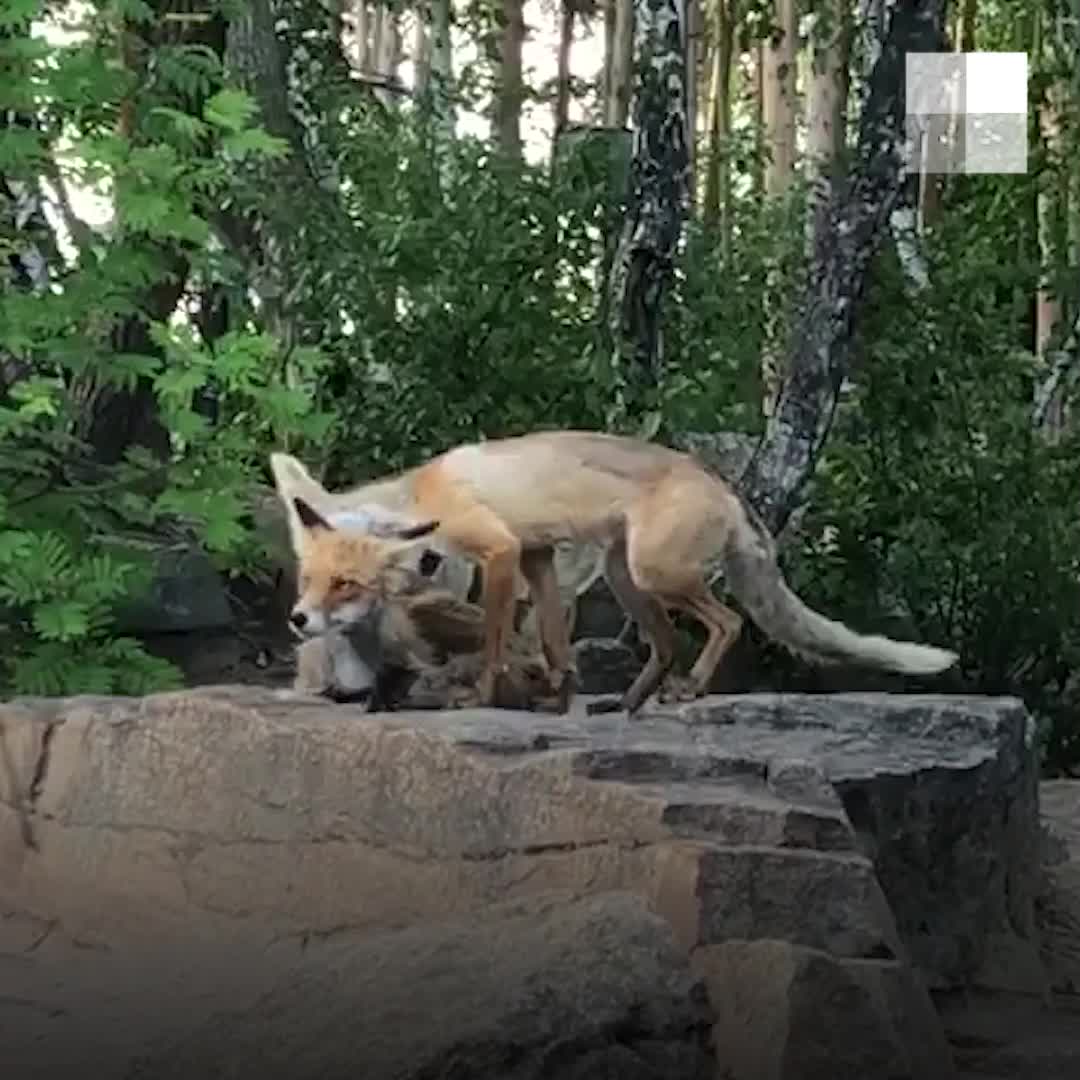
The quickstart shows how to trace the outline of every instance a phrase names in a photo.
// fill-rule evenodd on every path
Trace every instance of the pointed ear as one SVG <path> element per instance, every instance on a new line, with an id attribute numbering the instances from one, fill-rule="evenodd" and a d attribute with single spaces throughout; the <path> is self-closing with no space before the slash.
<path id="1" fill-rule="evenodd" d="M 333 526 L 308 503 L 300 497 L 293 498 L 293 506 L 301 525 L 308 530 L 332 530 Z"/>
<path id="2" fill-rule="evenodd" d="M 299 519 L 295 503 L 298 497 L 310 505 L 325 505 L 329 494 L 311 475 L 299 460 L 288 454 L 276 452 L 270 455 L 270 467 L 278 495 L 284 507 L 289 535 L 294 551 L 298 551 L 306 528 Z"/>
<path id="3" fill-rule="evenodd" d="M 436 530 L 441 523 L 437 520 L 429 521 L 406 527 L 395 530 L 393 534 L 397 539 L 406 540 L 413 540 L 427 535 Z"/>

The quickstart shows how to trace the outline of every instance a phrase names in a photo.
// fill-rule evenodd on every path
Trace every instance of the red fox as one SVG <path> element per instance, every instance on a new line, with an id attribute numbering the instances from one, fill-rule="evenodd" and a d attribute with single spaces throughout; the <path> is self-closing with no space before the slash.
<path id="1" fill-rule="evenodd" d="M 777 564 L 774 540 L 758 517 L 730 486 L 683 452 L 628 437 L 585 431 L 551 431 L 459 446 L 403 473 L 354 490 L 350 497 L 412 524 L 386 528 L 349 551 L 351 565 L 364 571 L 334 582 L 336 555 L 340 540 L 294 502 L 289 511 L 295 545 L 309 587 L 315 566 L 331 584 L 330 614 L 313 620 L 304 584 L 292 620 L 302 633 L 322 632 L 335 621 L 334 609 L 375 603 L 381 577 L 406 555 L 410 544 L 429 533 L 482 567 L 485 659 L 474 693 L 475 704 L 491 705 L 512 622 L 515 574 L 521 569 L 536 607 L 538 630 L 554 686 L 561 687 L 567 707 L 573 684 L 572 654 L 554 567 L 554 545 L 563 541 L 597 543 L 604 549 L 604 577 L 627 614 L 634 619 L 651 650 L 647 662 L 617 706 L 635 714 L 669 674 L 676 652 L 670 609 L 691 615 L 704 625 L 708 637 L 684 684 L 675 686 L 677 697 L 704 695 L 719 664 L 742 630 L 743 618 L 714 597 L 708 582 L 714 562 L 722 567 L 726 586 L 760 628 L 789 649 L 819 663 L 848 661 L 907 674 L 935 674 L 955 664 L 958 655 L 945 649 L 860 634 L 807 608 L 787 585 Z M 295 461 L 286 455 L 272 455 L 272 466 L 283 498 L 291 497 L 282 483 Z"/>

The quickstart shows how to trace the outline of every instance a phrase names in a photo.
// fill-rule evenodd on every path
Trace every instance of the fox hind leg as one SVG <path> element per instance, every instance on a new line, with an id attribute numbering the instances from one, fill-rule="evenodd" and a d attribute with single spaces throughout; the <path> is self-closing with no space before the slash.
<path id="1" fill-rule="evenodd" d="M 663 697 L 697 697 L 705 693 L 721 660 L 742 631 L 743 618 L 714 597 L 705 577 L 705 563 L 725 541 L 730 524 L 722 493 L 719 499 L 712 483 L 703 486 L 695 476 L 679 478 L 668 487 L 658 489 L 629 513 L 627 525 L 627 563 L 635 588 L 654 596 L 667 608 L 674 608 L 692 616 L 704 625 L 709 636 L 686 679 L 671 679 Z"/>
<path id="2" fill-rule="evenodd" d="M 550 547 L 523 550 L 519 567 L 529 586 L 536 612 L 538 629 L 554 692 L 553 706 L 560 714 L 568 711 L 576 680 L 573 667 L 569 625 L 562 605 L 554 562 L 554 550 Z"/>
<path id="3" fill-rule="evenodd" d="M 604 571 L 609 586 L 627 615 L 635 621 L 650 647 L 650 655 L 645 665 L 631 686 L 620 699 L 603 699 L 590 705 L 588 712 L 592 714 L 623 710 L 632 715 L 638 711 L 651 694 L 657 690 L 673 663 L 675 643 L 674 628 L 660 600 L 639 588 L 635 583 L 628 566 L 625 542 L 619 541 L 611 546 L 606 553 Z"/>
<path id="4" fill-rule="evenodd" d="M 706 695 L 714 675 L 728 650 L 734 645 L 740 635 L 744 620 L 741 616 L 715 598 L 703 580 L 699 588 L 691 593 L 666 598 L 670 606 L 694 617 L 705 626 L 708 637 L 688 675 L 684 678 L 670 676 L 660 695 L 661 701 L 682 701 L 691 700 Z"/>

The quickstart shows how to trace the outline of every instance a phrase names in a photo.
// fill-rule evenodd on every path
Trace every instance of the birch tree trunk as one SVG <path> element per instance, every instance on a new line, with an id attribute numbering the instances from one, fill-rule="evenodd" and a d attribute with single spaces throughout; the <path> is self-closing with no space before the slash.
<path id="1" fill-rule="evenodd" d="M 431 46 L 428 28 L 431 18 L 429 2 L 424 1 L 416 5 L 412 57 L 414 73 L 414 91 L 418 100 L 426 100 L 430 92 L 431 80 Z"/>
<path id="2" fill-rule="evenodd" d="M 398 13 L 394 9 L 384 6 L 379 7 L 381 31 L 378 40 L 378 46 L 375 56 L 375 73 L 384 84 L 384 88 L 378 89 L 374 92 L 385 108 L 395 108 L 399 102 L 399 96 L 394 90 L 399 85 L 398 70 L 401 59 L 401 37 Z"/>
<path id="3" fill-rule="evenodd" d="M 430 103 L 433 127 L 434 149 L 438 170 L 444 187 L 448 183 L 452 160 L 452 151 L 456 130 L 456 112 L 454 102 L 454 73 L 450 31 L 451 27 L 451 0 L 429 0 L 430 10 Z"/>
<path id="4" fill-rule="evenodd" d="M 813 470 L 831 425 L 843 380 L 849 369 L 851 341 L 856 311 L 871 261 L 884 237 L 903 182 L 904 114 L 904 72 L 906 52 L 939 52 L 943 41 L 944 0 L 896 0 L 882 48 L 870 75 L 867 100 L 862 111 L 854 166 L 848 178 L 836 184 L 816 229 L 810 270 L 789 349 L 788 376 L 762 439 L 740 482 L 744 493 L 774 534 L 781 531 Z"/>
<path id="5" fill-rule="evenodd" d="M 49 266 L 58 256 L 54 237 L 44 210 L 44 202 L 40 188 L 24 177 L 0 173 L 0 236 L 4 236 L 6 257 L 0 262 L 0 293 L 9 289 L 40 294 L 49 288 L 50 277 Z M 26 356 L 0 350 L 0 402 L 4 401 L 8 388 L 30 373 L 30 362 Z M 6 109 L 0 116 L 0 131 L 8 136 L 23 137 L 35 127 L 33 117 Z M 7 38 L 15 36 L 15 30 L 0 30 L 0 36 Z M 20 78 L 29 76 L 20 72 Z"/>
<path id="6" fill-rule="evenodd" d="M 606 122 L 608 126 L 624 128 L 628 121 L 633 76 L 635 7 L 634 0 L 613 0 L 615 7 L 614 43 L 611 67 L 611 83 L 607 107 Z"/>
<path id="7" fill-rule="evenodd" d="M 787 195 L 795 176 L 797 13 L 795 0 L 773 0 L 774 29 L 771 37 L 764 43 L 762 61 L 762 113 L 765 155 L 764 192 L 767 197 L 779 198 Z M 767 267 L 763 299 L 764 311 L 764 337 L 760 363 L 761 401 L 763 414 L 767 419 L 771 414 L 784 377 L 781 339 L 784 321 L 784 298 L 778 265 L 771 259 Z"/>
<path id="8" fill-rule="evenodd" d="M 890 234 L 895 246 L 897 256 L 909 287 L 915 290 L 925 288 L 929 281 L 929 272 L 918 238 L 919 176 L 913 175 L 905 178 L 905 185 L 890 217 Z M 863 74 L 867 81 L 881 53 L 895 0 L 859 0 L 859 13 L 864 61 Z M 943 10 L 942 19 L 942 49 L 947 48 L 944 26 L 946 17 Z"/>
<path id="9" fill-rule="evenodd" d="M 613 82 L 613 68 L 615 49 L 617 9 L 619 0 L 604 0 L 604 48 L 601 81 L 598 124 L 606 124 L 609 112 L 609 103 L 611 99 Z"/>
<path id="10" fill-rule="evenodd" d="M 357 71 L 363 72 L 367 69 L 369 62 L 369 41 L 371 30 L 368 3 L 364 0 L 354 0 L 354 17 L 355 35 L 354 54 Z"/>
<path id="11" fill-rule="evenodd" d="M 809 42 L 810 73 L 807 95 L 807 131 L 806 162 L 807 180 L 812 189 L 830 182 L 842 159 L 845 146 L 851 33 L 850 11 L 846 0 L 823 0 L 814 23 Z"/>
<path id="12" fill-rule="evenodd" d="M 371 21 L 371 33 L 368 51 L 368 63 L 371 70 L 374 74 L 379 74 L 378 65 L 383 53 L 383 40 L 387 10 L 384 4 L 378 0 L 374 0 Z"/>
<path id="13" fill-rule="evenodd" d="M 763 53 L 763 120 L 768 158 L 765 170 L 765 191 L 767 195 L 783 195 L 788 191 L 795 176 L 796 80 L 796 57 L 798 41 L 796 0 L 773 0 L 775 27 L 773 36 L 765 42 Z"/>
<path id="14" fill-rule="evenodd" d="M 641 419 L 651 406 L 663 372 L 662 301 L 671 276 L 689 197 L 690 178 L 686 115 L 685 0 L 638 0 L 634 14 L 633 152 L 625 214 L 610 277 L 609 320 L 614 353 L 615 395 L 612 420 Z"/>
<path id="15" fill-rule="evenodd" d="M 499 40 L 499 63 L 494 105 L 494 137 L 503 155 L 511 160 L 520 161 L 522 156 L 520 123 L 523 98 L 522 54 L 525 32 L 523 0 L 502 0 L 503 25 Z"/>

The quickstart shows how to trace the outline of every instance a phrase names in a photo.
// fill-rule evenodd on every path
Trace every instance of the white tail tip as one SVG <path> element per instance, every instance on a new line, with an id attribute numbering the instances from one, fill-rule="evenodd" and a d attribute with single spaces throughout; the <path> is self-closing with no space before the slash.
<path id="1" fill-rule="evenodd" d="M 951 668 L 959 659 L 958 654 L 952 651 L 931 646 L 894 642 L 891 650 L 890 665 L 898 672 L 904 674 L 935 674 Z"/>

